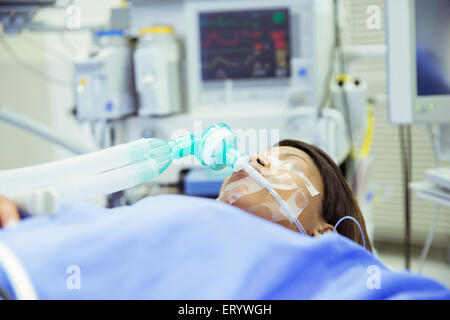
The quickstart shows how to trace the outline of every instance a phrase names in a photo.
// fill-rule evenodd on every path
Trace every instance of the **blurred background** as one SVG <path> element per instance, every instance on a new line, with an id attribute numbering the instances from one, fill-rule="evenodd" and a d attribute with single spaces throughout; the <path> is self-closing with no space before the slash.
<path id="1" fill-rule="evenodd" d="M 205 130 L 211 123 L 224 122 L 241 134 L 243 152 L 250 154 L 261 151 L 283 138 L 304 140 L 323 148 L 340 165 L 358 199 L 378 256 L 388 266 L 423 273 L 450 286 L 450 209 L 448 172 L 426 174 L 428 169 L 449 166 L 450 93 L 428 78 L 420 85 L 420 68 L 433 69 L 425 64 L 419 64 L 420 44 L 433 47 L 433 61 L 442 61 L 436 66 L 449 86 L 450 29 L 448 1 L 399 1 L 396 6 L 381 0 L 319 0 L 245 1 L 158 0 L 150 1 L 76 0 L 72 1 L 0 1 L 0 115 L 0 170 L 22 167 L 60 159 L 144 137 L 156 137 L 168 140 L 178 135 Z M 217 196 L 218 188 L 229 172 L 208 172 L 196 162 L 177 162 L 157 179 L 124 192 L 89 200 L 110 207 L 134 202 L 145 196 L 169 192 L 211 197 Z M 408 186 L 411 182 L 432 181 L 435 176 L 445 177 L 440 185 L 441 196 L 427 192 L 422 185 L 413 189 Z M 65 146 L 23 129 L 29 124 L 51 133 L 67 142 Z M 421 40 L 434 30 L 442 37 L 431 44 Z"/>

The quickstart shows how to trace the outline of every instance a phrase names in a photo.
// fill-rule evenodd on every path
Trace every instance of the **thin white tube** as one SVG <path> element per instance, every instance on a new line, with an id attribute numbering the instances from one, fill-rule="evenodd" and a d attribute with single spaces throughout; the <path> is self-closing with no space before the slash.
<path id="1" fill-rule="evenodd" d="M 440 204 L 436 204 L 434 219 L 432 226 L 430 229 L 428 234 L 423 248 L 421 254 L 420 261 L 419 259 L 418 273 L 422 273 L 423 267 L 430 248 L 431 246 L 435 231 L 436 230 L 439 219 L 440 213 Z"/>
<path id="2" fill-rule="evenodd" d="M 30 279 L 27 273 L 22 265 L 14 253 L 4 244 L 0 241 L 0 266 L 4 271 L 17 299 L 22 300 L 37 300 L 37 295 Z"/>
<path id="3" fill-rule="evenodd" d="M 49 128 L 42 124 L 38 122 L 28 118 L 22 115 L 19 115 L 0 106 L 0 119 L 10 124 L 30 132 L 30 133 L 35 134 L 46 140 L 50 142 L 58 145 L 76 154 L 83 154 L 92 151 L 86 147 L 78 144 L 70 140 L 65 138 L 58 135 Z"/>
<path id="4" fill-rule="evenodd" d="M 0 171 L 0 194 L 10 195 L 18 191 L 28 190 L 78 178 L 82 175 L 86 176 L 122 167 L 135 162 L 147 159 L 151 148 L 149 143 L 144 138 L 130 143 L 118 145 L 113 147 L 90 153 L 66 159 L 28 167 Z"/>
<path id="5" fill-rule="evenodd" d="M 286 203 L 270 185 L 268 181 L 252 167 L 247 164 L 242 167 L 250 176 L 252 178 L 262 187 L 266 189 L 275 199 L 281 207 L 285 213 L 289 215 L 289 219 L 292 223 L 296 225 L 300 232 L 306 235 L 307 234 L 303 227 L 292 214 L 291 210 L 289 208 Z"/>
<path id="6" fill-rule="evenodd" d="M 418 273 L 422 273 L 423 267 L 425 263 L 428 253 L 432 243 L 439 219 L 440 213 L 440 204 L 437 203 L 435 209 L 434 220 L 432 226 L 429 231 L 423 248 L 420 257 L 418 269 Z M 437 145 L 435 141 L 435 137 L 433 133 L 432 126 L 429 124 L 424 127 L 429 136 L 432 148 L 435 163 L 436 167 L 440 167 L 438 152 Z"/>

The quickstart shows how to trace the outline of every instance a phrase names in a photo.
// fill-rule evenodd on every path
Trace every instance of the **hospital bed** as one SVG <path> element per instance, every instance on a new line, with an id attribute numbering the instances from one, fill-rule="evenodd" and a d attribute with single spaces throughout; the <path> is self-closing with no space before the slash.
<path id="1" fill-rule="evenodd" d="M 17 226 L 0 230 L 0 241 L 23 267 L 37 298 L 42 299 L 450 299 L 450 289 L 432 279 L 406 272 L 393 271 L 361 246 L 336 233 L 330 233 L 314 238 L 307 237 L 223 203 L 214 200 L 176 195 L 162 195 L 146 198 L 131 206 L 107 209 L 80 202 L 66 202 L 53 216 L 41 216 L 24 219 Z M 0 267 L 0 287 L 6 296 L 16 297 L 5 269 Z"/>

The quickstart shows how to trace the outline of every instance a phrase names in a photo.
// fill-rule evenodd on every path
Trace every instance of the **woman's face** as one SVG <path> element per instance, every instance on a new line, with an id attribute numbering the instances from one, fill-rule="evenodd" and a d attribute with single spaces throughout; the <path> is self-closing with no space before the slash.
<path id="1" fill-rule="evenodd" d="M 321 206 L 324 187 L 321 175 L 311 158 L 304 152 L 296 148 L 286 146 L 270 148 L 264 152 L 254 155 L 250 159 L 250 165 L 271 182 L 275 183 L 274 189 L 288 205 L 292 211 L 303 209 L 297 218 L 309 235 L 314 236 L 333 230 L 333 227 L 325 222 L 322 217 Z M 225 180 L 221 188 L 220 195 L 218 200 L 229 203 L 246 211 L 277 223 L 293 230 L 297 231 L 296 226 L 280 213 L 279 206 L 274 199 L 266 189 L 256 188 L 251 192 L 242 193 L 242 188 L 231 188 L 236 182 L 248 180 L 248 174 L 242 170 L 233 174 Z M 307 184 L 308 180 L 320 194 L 313 196 Z M 239 196 L 233 195 L 234 190 L 240 190 Z M 307 179 L 301 177 L 297 172 L 303 172 Z"/>

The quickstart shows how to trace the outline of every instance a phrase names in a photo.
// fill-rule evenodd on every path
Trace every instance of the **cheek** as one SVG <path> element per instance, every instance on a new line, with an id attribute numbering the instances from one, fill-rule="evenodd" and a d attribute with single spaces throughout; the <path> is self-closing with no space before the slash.
<path id="1" fill-rule="evenodd" d="M 285 227 L 294 231 L 298 232 L 298 231 L 297 227 L 288 220 L 287 219 L 285 220 L 281 220 L 276 222 L 276 223 Z"/>
<path id="2" fill-rule="evenodd" d="M 257 206 L 263 203 L 272 202 L 276 203 L 273 198 L 266 190 L 262 189 L 254 193 L 245 195 L 232 204 L 235 206 L 248 212 L 271 221 L 274 215 L 266 208 L 259 206 Z M 320 221 L 321 196 L 317 196 L 312 199 L 308 199 L 308 204 L 301 213 L 298 218 L 308 234 L 312 234 Z M 296 226 L 290 222 L 286 217 L 284 220 L 273 221 L 292 230 L 297 231 Z M 226 179 L 222 185 L 221 190 L 221 195 L 227 184 L 228 184 L 243 177 L 239 175 L 235 174 Z M 280 197 L 286 201 L 296 192 L 294 191 L 276 190 Z M 306 195 L 306 190 L 303 191 Z M 296 203 L 300 206 L 302 204 Z"/>
<path id="3" fill-rule="evenodd" d="M 259 205 L 263 203 L 272 201 L 271 197 L 267 194 L 266 190 L 262 189 L 257 192 L 250 194 L 245 195 L 234 203 L 232 204 L 235 206 L 245 210 L 248 208 L 253 207 Z"/>
<path id="4" fill-rule="evenodd" d="M 256 206 L 247 208 L 246 211 L 260 217 L 270 221 L 272 221 L 272 214 L 271 210 L 268 207 L 264 206 L 258 205 Z"/>
<path id="5" fill-rule="evenodd" d="M 308 234 L 311 235 L 313 231 L 316 224 L 315 214 L 313 210 L 310 209 L 312 208 L 305 208 L 303 212 L 301 214 L 298 219 Z"/>
<path id="6" fill-rule="evenodd" d="M 307 232 L 307 233 L 311 235 L 314 231 L 314 229 L 320 226 L 320 205 L 321 203 L 319 198 L 317 199 L 313 199 L 309 205 L 305 208 L 298 218 L 300 222 Z"/>
<path id="7" fill-rule="evenodd" d="M 225 179 L 221 186 L 219 193 L 219 195 L 222 194 L 222 193 L 224 189 L 228 183 L 229 177 Z"/>

